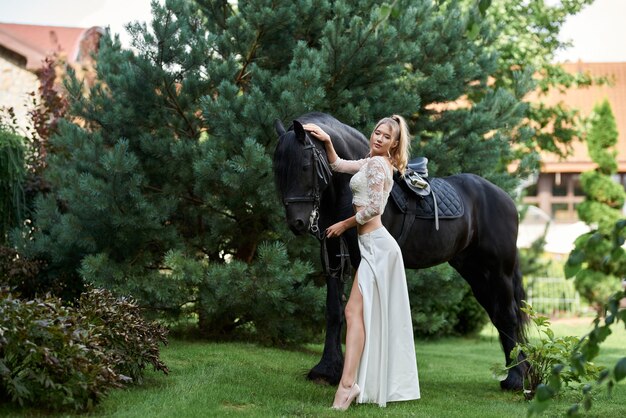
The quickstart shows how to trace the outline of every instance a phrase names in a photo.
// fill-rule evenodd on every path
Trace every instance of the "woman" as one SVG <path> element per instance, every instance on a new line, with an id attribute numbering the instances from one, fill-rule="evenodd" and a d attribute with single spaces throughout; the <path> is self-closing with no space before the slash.
<path id="1" fill-rule="evenodd" d="M 304 129 L 325 144 L 327 155 L 333 171 L 354 174 L 350 182 L 355 210 L 355 215 L 329 227 L 326 231 L 327 237 L 337 237 L 348 229 L 357 226 L 361 259 L 345 311 L 347 324 L 345 361 L 341 379 L 332 407 L 345 411 L 356 398 L 357 403 L 377 403 L 383 408 L 388 401 L 397 401 L 419 399 L 420 395 L 409 300 L 401 251 L 396 241 L 382 225 L 381 217 L 393 183 L 393 169 L 404 172 L 409 154 L 409 135 L 405 120 L 397 115 L 378 121 L 370 139 L 370 157 L 359 160 L 341 160 L 335 151 L 330 136 L 315 124 L 304 124 Z"/>

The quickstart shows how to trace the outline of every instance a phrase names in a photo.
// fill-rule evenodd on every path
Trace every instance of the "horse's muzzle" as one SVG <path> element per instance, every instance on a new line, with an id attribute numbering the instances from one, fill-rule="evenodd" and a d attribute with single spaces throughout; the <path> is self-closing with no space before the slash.
<path id="1" fill-rule="evenodd" d="M 308 224 L 305 220 L 298 218 L 291 220 L 292 219 L 287 219 L 290 230 L 296 235 L 303 235 L 308 232 L 309 227 Z"/>

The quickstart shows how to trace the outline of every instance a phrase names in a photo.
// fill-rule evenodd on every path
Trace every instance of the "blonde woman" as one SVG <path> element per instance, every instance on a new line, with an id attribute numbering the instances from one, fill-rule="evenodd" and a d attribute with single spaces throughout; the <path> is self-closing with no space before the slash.
<path id="1" fill-rule="evenodd" d="M 393 170 L 403 173 L 408 161 L 410 139 L 406 121 L 400 116 L 394 115 L 382 119 L 377 123 L 370 137 L 370 152 L 368 157 L 360 160 L 344 160 L 338 157 L 329 135 L 315 124 L 304 124 L 304 129 L 314 137 L 323 142 L 333 171 L 354 174 L 350 182 L 353 195 L 354 216 L 330 226 L 326 231 L 327 237 L 337 237 L 350 228 L 357 227 L 361 260 L 345 310 L 347 326 L 345 359 L 341 380 L 334 399 L 333 409 L 346 410 L 356 398 L 356 403 L 376 403 L 383 408 L 387 402 L 420 399 L 420 393 L 408 293 L 401 250 L 395 240 L 382 224 L 381 217 L 393 184 Z"/>

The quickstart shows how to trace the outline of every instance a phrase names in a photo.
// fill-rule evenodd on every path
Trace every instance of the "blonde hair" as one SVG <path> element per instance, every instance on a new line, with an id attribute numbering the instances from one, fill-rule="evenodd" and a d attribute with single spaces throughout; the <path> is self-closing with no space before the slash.
<path id="1" fill-rule="evenodd" d="M 407 166 L 410 153 L 410 142 L 411 140 L 407 124 L 405 120 L 402 116 L 395 114 L 389 117 L 386 117 L 378 121 L 373 131 L 375 131 L 380 126 L 384 124 L 389 126 L 394 136 L 394 139 L 398 141 L 398 145 L 390 150 L 390 158 L 393 165 L 401 174 L 403 174 Z"/>

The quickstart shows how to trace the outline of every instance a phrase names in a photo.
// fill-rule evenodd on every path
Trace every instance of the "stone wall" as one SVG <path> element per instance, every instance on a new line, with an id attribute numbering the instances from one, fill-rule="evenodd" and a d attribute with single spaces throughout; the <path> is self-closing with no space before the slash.
<path id="1" fill-rule="evenodd" d="M 32 98 L 29 93 L 38 91 L 39 84 L 37 76 L 33 73 L 20 66 L 12 57 L 4 54 L 0 54 L 0 107 L 13 107 L 17 118 L 19 127 L 23 129 L 27 126 L 28 117 L 27 113 L 31 106 Z"/>

